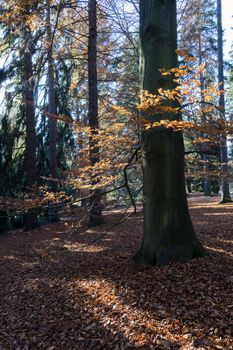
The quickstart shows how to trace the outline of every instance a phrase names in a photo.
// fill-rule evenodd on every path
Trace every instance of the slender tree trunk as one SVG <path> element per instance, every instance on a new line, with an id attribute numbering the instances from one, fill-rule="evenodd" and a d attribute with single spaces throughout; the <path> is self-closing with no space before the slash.
<path id="1" fill-rule="evenodd" d="M 225 203 L 231 201 L 229 186 L 228 171 L 228 159 L 227 142 L 227 138 L 224 133 L 221 138 L 220 148 L 221 158 L 222 174 L 223 172 L 222 181 L 222 190 L 221 203 Z M 221 0 L 217 0 L 217 23 L 218 45 L 218 82 L 222 84 L 219 86 L 219 90 L 224 90 L 224 75 L 223 52 L 223 41 L 222 18 L 222 4 Z M 221 114 L 223 119 L 225 120 L 225 93 L 222 93 L 219 98 L 219 105 L 221 109 Z"/>
<path id="2" fill-rule="evenodd" d="M 52 178 L 57 179 L 57 151 L 56 147 L 57 139 L 57 133 L 56 120 L 52 119 L 52 116 L 56 115 L 57 111 L 56 105 L 55 88 L 54 66 L 53 53 L 53 48 L 51 28 L 50 9 L 50 0 L 47 0 L 47 28 L 48 50 L 48 70 L 47 74 L 48 92 L 48 112 L 50 116 L 49 123 L 49 164 L 50 174 Z M 57 182 L 51 181 L 51 187 L 53 191 L 57 191 Z"/>
<path id="3" fill-rule="evenodd" d="M 173 261 L 186 261 L 195 257 L 202 256 L 204 252 L 202 247 L 195 234 L 189 214 L 185 189 L 184 166 L 184 153 L 183 136 L 181 132 L 173 132 L 172 130 L 160 127 L 148 129 L 142 136 L 142 155 L 144 207 L 144 227 L 142 243 L 140 248 L 135 257 L 136 262 L 163 265 Z M 177 40 L 176 29 L 176 0 L 140 0 L 140 29 L 141 51 L 141 72 L 142 88 L 156 94 L 157 88 L 171 88 L 171 82 L 165 77 L 160 74 L 159 69 L 177 67 L 176 44 Z M 177 116 L 170 116 L 170 119 L 177 119 Z"/>
<path id="4" fill-rule="evenodd" d="M 26 150 L 25 159 L 26 181 L 26 192 L 28 192 L 29 197 L 33 198 L 35 192 L 35 188 L 37 180 L 36 155 L 36 142 L 35 119 L 34 90 L 33 72 L 32 63 L 32 43 L 31 34 L 29 29 L 25 29 L 23 34 L 24 36 L 23 61 L 23 76 L 24 86 L 23 90 L 25 102 L 25 109 L 26 131 Z M 34 208 L 25 216 L 25 229 L 28 230 L 32 229 L 38 226 L 37 214 Z"/>
<path id="5" fill-rule="evenodd" d="M 96 13 L 96 0 L 88 0 L 89 27 L 88 46 L 88 82 L 89 104 L 89 125 L 91 129 L 90 144 L 90 161 L 93 167 L 99 160 L 99 149 L 96 143 L 96 139 L 98 135 L 99 120 L 98 119 L 98 99 L 97 76 L 97 36 Z M 92 191 L 93 197 L 90 204 L 89 226 L 94 226 L 102 224 L 103 222 L 100 199 L 100 192 L 97 188 L 96 190 Z M 93 187 L 98 183 L 97 174 L 91 179 Z"/>
<path id="6" fill-rule="evenodd" d="M 203 154 L 202 161 L 203 159 L 203 168 L 204 172 L 203 187 L 204 195 L 207 196 L 211 195 L 210 194 L 210 183 L 208 175 L 209 167 L 209 155 L 205 153 L 207 147 L 207 143 L 202 143 L 202 146 L 201 146 Z M 201 71 L 200 76 L 200 90 L 201 100 L 203 103 L 204 99 L 204 93 L 203 93 L 205 85 L 203 73 Z M 201 37 L 201 33 L 199 33 L 198 43 L 199 59 L 199 65 L 201 66 L 202 62 L 203 64 L 202 56 Z M 202 110 L 202 117 L 204 118 L 203 108 L 201 106 Z M 201 135 L 204 137 L 207 135 L 203 134 Z"/>
<path id="7" fill-rule="evenodd" d="M 191 187 L 192 183 L 192 178 L 188 176 L 186 179 L 186 182 L 188 194 L 191 194 L 192 192 L 192 185 Z"/>

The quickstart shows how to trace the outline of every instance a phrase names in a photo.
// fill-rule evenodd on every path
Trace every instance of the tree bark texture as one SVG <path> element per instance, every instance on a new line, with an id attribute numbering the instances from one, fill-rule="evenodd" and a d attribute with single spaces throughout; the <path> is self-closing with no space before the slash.
<path id="1" fill-rule="evenodd" d="M 52 34 L 51 29 L 50 0 L 47 0 L 47 28 L 48 50 L 48 70 L 47 74 L 48 94 L 48 112 L 50 116 L 49 121 L 49 162 L 50 176 L 55 179 L 57 178 L 57 151 L 56 147 L 57 139 L 57 133 L 56 120 L 51 117 L 56 116 L 57 110 L 56 106 L 55 85 L 54 67 L 53 52 Z M 51 181 L 51 187 L 53 191 L 57 191 L 57 182 Z"/>
<path id="2" fill-rule="evenodd" d="M 203 159 L 203 168 L 204 172 L 203 187 L 204 194 L 205 196 L 209 196 L 211 191 L 210 190 L 210 183 L 208 175 L 209 169 L 209 155 L 205 153 L 208 147 L 207 143 L 202 143 Z M 205 87 L 205 83 L 204 76 L 202 72 L 200 72 L 200 89 L 201 101 L 202 103 L 205 99 L 204 98 L 204 94 L 203 92 Z M 201 32 L 199 33 L 198 44 L 199 64 L 200 67 L 203 62 L 202 55 L 201 36 Z M 206 137 L 206 135 L 205 134 L 201 134 L 202 137 Z M 202 110 L 202 115 L 204 119 L 203 107 Z"/>
<path id="3" fill-rule="evenodd" d="M 217 32 L 218 36 L 217 40 L 218 44 L 218 82 L 223 84 L 219 85 L 219 90 L 224 90 L 224 74 L 223 51 L 223 40 L 222 17 L 222 0 L 217 0 Z M 221 203 L 223 203 L 231 201 L 229 186 L 228 173 L 229 173 L 228 168 L 228 156 L 227 143 L 227 139 L 226 135 L 222 135 L 220 147 L 221 157 L 221 163 L 223 176 L 222 177 L 222 190 Z M 221 109 L 222 118 L 225 120 L 225 92 L 219 96 L 219 105 Z"/>
<path id="4" fill-rule="evenodd" d="M 96 146 L 96 138 L 98 135 L 99 120 L 98 119 L 98 97 L 97 74 L 97 23 L 96 18 L 97 14 L 96 7 L 96 0 L 88 0 L 89 29 L 88 42 L 88 83 L 89 105 L 89 125 L 91 129 L 90 144 L 90 161 L 93 166 L 99 162 L 99 149 L 97 144 Z M 100 197 L 100 191 L 97 189 L 91 192 L 93 196 L 90 202 L 89 226 L 94 226 L 99 225 L 103 223 L 103 219 L 102 215 Z M 96 174 L 91 180 L 94 187 L 98 182 Z"/>
<path id="5" fill-rule="evenodd" d="M 24 36 L 23 61 L 23 90 L 25 106 L 26 133 L 26 147 L 25 160 L 26 182 L 26 191 L 28 192 L 29 196 L 33 196 L 37 180 L 36 153 L 36 142 L 35 119 L 34 90 L 33 72 L 32 59 L 32 42 L 30 30 L 25 29 L 23 34 Z M 32 229 L 38 225 L 37 218 L 37 214 L 34 209 L 33 211 L 29 211 L 25 218 L 25 229 L 28 230 Z"/>
<path id="6" fill-rule="evenodd" d="M 195 234 L 189 214 L 185 189 L 184 164 L 184 149 L 182 133 L 161 127 L 149 129 L 143 133 L 142 138 L 143 193 L 144 199 L 144 224 L 142 244 L 135 256 L 136 263 L 148 263 L 158 265 L 165 265 L 173 261 L 186 261 L 195 257 L 202 256 L 204 252 L 202 247 Z M 141 51 L 141 74 L 142 88 L 156 94 L 157 88 L 171 88 L 172 84 L 168 79 L 160 74 L 159 69 L 177 67 L 176 42 L 176 0 L 140 0 L 140 29 Z M 169 119 L 177 119 L 177 115 L 170 115 Z M 153 120 L 157 120 L 156 115 Z"/>

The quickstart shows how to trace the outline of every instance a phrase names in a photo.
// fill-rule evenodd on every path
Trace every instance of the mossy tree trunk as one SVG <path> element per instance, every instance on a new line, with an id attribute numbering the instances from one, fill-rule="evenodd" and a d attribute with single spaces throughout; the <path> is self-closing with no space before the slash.
<path id="1" fill-rule="evenodd" d="M 195 257 L 203 256 L 204 252 L 202 247 L 195 234 L 189 214 L 185 190 L 184 165 L 184 149 L 182 133 L 160 127 L 148 129 L 142 136 L 142 159 L 144 194 L 144 230 L 141 246 L 135 257 L 136 262 L 160 265 L 164 265 L 174 261 L 186 261 Z M 161 76 L 159 69 L 177 67 L 176 45 L 177 41 L 176 28 L 176 0 L 140 0 L 140 29 L 141 51 L 141 74 L 142 88 L 156 94 L 157 88 L 171 88 L 171 83 L 165 76 Z M 177 119 L 177 115 L 165 115 L 164 119 Z M 159 117 L 154 116 L 155 120 Z"/>

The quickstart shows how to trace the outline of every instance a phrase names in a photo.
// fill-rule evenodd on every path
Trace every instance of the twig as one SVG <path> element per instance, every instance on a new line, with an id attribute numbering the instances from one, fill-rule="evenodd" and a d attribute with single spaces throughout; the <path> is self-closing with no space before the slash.
<path id="1" fill-rule="evenodd" d="M 141 147 L 142 146 L 140 146 L 136 148 L 132 155 L 127 164 L 124 168 L 124 173 L 125 185 L 127 190 L 132 203 L 134 208 L 134 212 L 135 214 L 137 210 L 135 202 L 130 189 L 128 182 L 127 170 L 130 165 L 132 162 L 135 156 L 136 158 L 137 156 L 137 154 Z"/>

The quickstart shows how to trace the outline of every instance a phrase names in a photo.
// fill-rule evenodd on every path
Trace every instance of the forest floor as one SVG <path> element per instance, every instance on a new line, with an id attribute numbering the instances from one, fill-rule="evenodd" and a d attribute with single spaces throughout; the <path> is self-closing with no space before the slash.
<path id="1" fill-rule="evenodd" d="M 207 253 L 206 258 L 196 259 L 186 264 L 175 263 L 165 267 L 136 267 L 131 259 L 140 244 L 142 232 L 142 214 L 138 213 L 130 217 L 120 225 L 112 227 L 111 223 L 121 217 L 120 209 L 106 213 L 106 224 L 97 228 L 77 227 L 77 219 L 71 216 L 64 221 L 47 225 L 30 232 L 14 231 L 0 237 L 0 349 L 8 350 L 44 349 L 48 350 L 131 349 L 190 349 L 221 349 L 228 350 L 233 349 L 233 216 L 233 205 L 219 205 L 216 198 L 201 198 L 195 197 L 189 199 L 191 213 L 197 234 L 204 245 Z"/>

